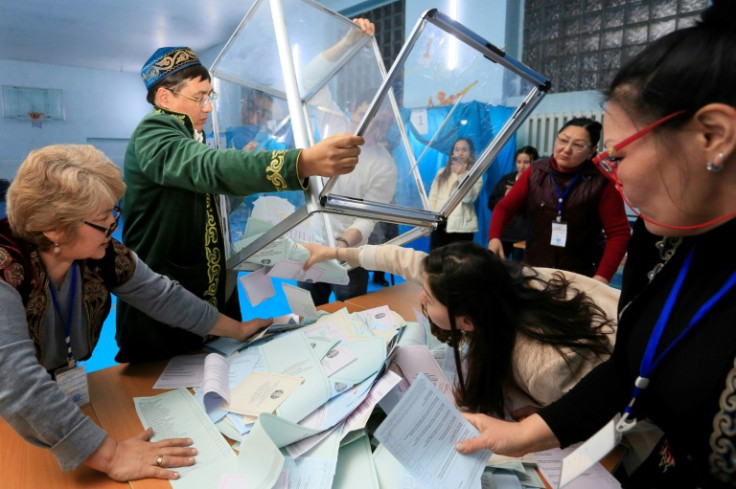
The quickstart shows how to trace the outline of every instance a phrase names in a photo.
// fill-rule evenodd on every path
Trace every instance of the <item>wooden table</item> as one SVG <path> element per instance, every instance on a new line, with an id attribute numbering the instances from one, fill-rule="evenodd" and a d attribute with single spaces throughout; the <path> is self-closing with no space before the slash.
<path id="1" fill-rule="evenodd" d="M 0 420 L 0 485 L 4 489 L 63 489 L 84 488 L 107 489 L 147 488 L 154 489 L 172 487 L 168 481 L 151 479 L 122 483 L 111 480 L 106 475 L 83 466 L 71 472 L 63 472 L 52 454 L 47 450 L 28 443 L 12 430 L 8 424 Z M 161 361 L 136 364 L 121 364 L 88 374 L 90 404 L 82 410 L 114 438 L 121 441 L 142 433 L 143 428 L 135 410 L 133 397 L 160 395 L 161 390 L 154 390 L 153 386 L 167 362 Z M 349 304 L 339 301 L 321 306 L 317 309 L 334 312 L 346 306 L 351 313 L 367 308 L 358 304 Z"/>
<path id="2" fill-rule="evenodd" d="M 162 480 L 147 479 L 125 483 L 114 482 L 101 473 L 82 467 L 70 472 L 62 472 L 55 459 L 49 451 L 29 444 L 17 435 L 4 421 L 0 420 L 0 468 L 3 480 L 0 486 L 4 489 L 67 489 L 81 488 L 110 489 L 170 489 L 170 482 Z M 144 430 L 134 408 L 133 397 L 160 395 L 161 390 L 154 390 L 153 385 L 168 362 L 161 361 L 136 364 L 123 364 L 93 372 L 88 375 L 90 398 L 90 405 L 83 410 L 115 439 L 122 440 L 136 436 Z M 419 300 L 421 286 L 408 282 L 341 302 L 334 302 L 318 308 L 332 313 L 346 306 L 350 313 L 384 305 L 388 305 L 408 321 L 415 321 L 413 309 L 420 309 Z"/>
<path id="3" fill-rule="evenodd" d="M 104 474 L 85 467 L 69 472 L 62 471 L 53 455 L 46 449 L 30 444 L 23 439 L 2 420 L 0 420 L 0 476 L 2 480 L 0 486 L 6 489 L 66 489 L 80 487 L 106 489 L 127 489 L 129 484 L 112 481 Z M 90 405 L 82 410 L 100 425 L 99 419 Z"/>
<path id="4" fill-rule="evenodd" d="M 412 282 L 403 282 L 403 283 L 364 295 L 349 299 L 345 301 L 348 306 L 357 307 L 368 309 L 389 304 L 391 310 L 395 311 L 403 317 L 405 321 L 411 322 L 416 321 L 415 315 L 413 309 L 421 311 L 421 307 L 419 301 L 419 297 L 422 290 L 421 286 Z"/>

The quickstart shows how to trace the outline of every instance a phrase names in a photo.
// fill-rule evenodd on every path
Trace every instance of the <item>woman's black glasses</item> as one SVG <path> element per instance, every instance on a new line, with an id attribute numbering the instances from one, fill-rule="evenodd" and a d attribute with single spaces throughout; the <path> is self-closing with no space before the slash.
<path id="1" fill-rule="evenodd" d="M 119 220 L 121 216 L 121 209 L 116 206 L 113 208 L 112 215 L 115 221 L 108 227 L 104 227 L 87 221 L 83 221 L 83 223 L 99 231 L 104 233 L 106 238 L 111 236 L 111 235 L 118 227 Z"/>

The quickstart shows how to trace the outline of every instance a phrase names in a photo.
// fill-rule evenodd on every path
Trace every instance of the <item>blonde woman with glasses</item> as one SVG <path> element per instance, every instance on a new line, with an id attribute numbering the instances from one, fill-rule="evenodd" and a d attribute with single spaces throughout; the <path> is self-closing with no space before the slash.
<path id="1" fill-rule="evenodd" d="M 89 358 L 98 341 L 103 323 L 111 308 L 111 294 L 161 321 L 202 337 L 210 333 L 243 340 L 257 332 L 258 324 L 241 322 L 228 318 L 169 278 L 154 272 L 131 251 L 110 235 L 117 229 L 120 213 L 116 206 L 125 191 L 120 169 L 95 148 L 83 145 L 55 145 L 32 151 L 21 165 L 7 193 L 7 218 L 0 219 L 0 371 L 0 417 L 29 442 L 50 450 L 64 471 L 83 465 L 104 472 L 113 479 L 123 481 L 145 478 L 176 479 L 178 475 L 172 468 L 194 465 L 196 452 L 191 439 L 168 439 L 152 442 L 150 429 L 129 440 L 115 441 L 78 408 L 87 399 L 85 370 L 77 361 Z"/>

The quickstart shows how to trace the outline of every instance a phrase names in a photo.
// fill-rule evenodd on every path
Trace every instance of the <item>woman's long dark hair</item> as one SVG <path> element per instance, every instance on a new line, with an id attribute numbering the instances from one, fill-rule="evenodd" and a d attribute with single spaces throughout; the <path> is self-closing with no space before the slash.
<path id="1" fill-rule="evenodd" d="M 423 262 L 430 290 L 437 300 L 448 308 L 451 330 L 445 339 L 454 350 L 458 375 L 455 396 L 458 406 L 471 411 L 501 416 L 504 408 L 504 386 L 513 385 L 513 352 L 517 334 L 523 334 L 561 350 L 568 347 L 587 358 L 602 357 L 611 353 L 603 329 L 609 321 L 602 309 L 585 294 L 575 290 L 560 273 L 547 283 L 515 262 L 502 260 L 489 250 L 473 242 L 458 242 L 433 250 Z M 455 324 L 456 316 L 465 316 L 474 324 L 474 330 L 467 337 L 467 374 L 463 376 L 460 358 L 461 333 Z"/>
<path id="2" fill-rule="evenodd" d="M 452 147 L 451 152 L 446 165 L 438 175 L 437 177 L 438 183 L 440 186 L 444 184 L 450 176 L 451 172 L 452 153 L 454 152 L 455 147 L 458 142 L 463 141 L 467 143 L 469 148 L 469 159 L 468 170 L 475 162 L 476 156 L 476 152 L 475 147 L 473 142 L 470 138 L 466 137 L 460 137 L 454 141 Z"/>

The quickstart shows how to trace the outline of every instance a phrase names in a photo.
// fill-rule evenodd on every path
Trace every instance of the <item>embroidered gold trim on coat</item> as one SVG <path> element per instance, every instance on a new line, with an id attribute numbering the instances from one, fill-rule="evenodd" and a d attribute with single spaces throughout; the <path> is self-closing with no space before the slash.
<path id="1" fill-rule="evenodd" d="M 216 210 L 213 203 L 211 194 L 206 194 L 206 217 L 204 243 L 205 245 L 205 254 L 207 262 L 207 268 L 208 286 L 204 294 L 204 299 L 217 308 L 218 305 L 217 295 L 221 270 L 221 263 L 222 257 L 218 246 L 219 240 L 219 235 L 217 225 L 217 219 Z"/>
<path id="2" fill-rule="evenodd" d="M 187 123 L 188 115 L 165 110 L 158 107 L 154 107 L 153 112 L 168 115 L 174 117 L 180 121 L 184 125 L 188 128 Z"/>
<path id="3" fill-rule="evenodd" d="M 716 479 L 733 484 L 736 479 L 736 447 L 734 443 L 736 438 L 736 359 L 734 359 L 734 366 L 726 376 L 725 388 L 721 395 L 719 402 L 719 410 L 713 421 L 714 430 L 710 437 L 711 454 L 709 456 L 709 462 L 711 473 Z"/>
<path id="4" fill-rule="evenodd" d="M 288 186 L 285 179 L 281 173 L 284 165 L 286 152 L 285 150 L 277 150 L 271 152 L 271 160 L 266 170 L 266 179 L 272 183 L 277 191 L 281 191 L 288 190 Z"/>

